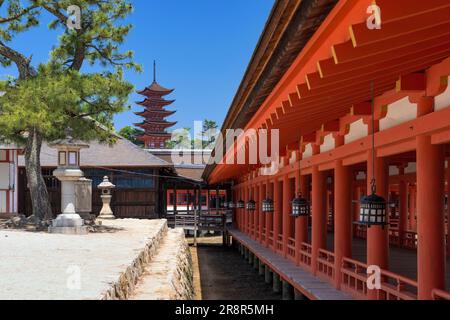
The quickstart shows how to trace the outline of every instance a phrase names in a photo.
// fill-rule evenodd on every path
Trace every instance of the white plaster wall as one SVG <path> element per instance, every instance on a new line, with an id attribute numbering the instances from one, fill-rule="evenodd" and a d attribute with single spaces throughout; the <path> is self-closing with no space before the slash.
<path id="1" fill-rule="evenodd" d="M 388 111 L 386 117 L 380 120 L 380 130 L 383 131 L 416 118 L 417 116 L 417 105 L 410 102 L 408 97 L 399 100 L 393 103 L 388 106 Z"/>
<path id="2" fill-rule="evenodd" d="M 446 108 L 450 106 L 450 86 L 447 86 L 447 89 L 441 94 L 435 97 L 435 111 L 437 111 Z M 450 75 L 448 78 L 448 83 L 450 83 Z"/>
<path id="3" fill-rule="evenodd" d="M 322 145 L 320 147 L 320 151 L 321 153 L 329 151 L 334 149 L 335 147 L 335 140 L 333 136 L 333 134 L 329 134 L 324 137 L 324 141 Z"/>
<path id="4" fill-rule="evenodd" d="M 312 157 L 313 154 L 312 145 L 311 143 L 305 146 L 305 150 L 303 154 L 303 157 L 301 158 L 306 159 Z"/>
<path id="5" fill-rule="evenodd" d="M 415 173 L 416 171 L 416 163 L 414 162 L 410 162 L 409 164 L 408 162 L 408 166 L 405 168 L 405 172 L 406 174 L 409 173 Z"/>
<path id="6" fill-rule="evenodd" d="M 359 120 L 350 124 L 350 126 L 349 133 L 344 137 L 345 143 L 346 144 L 350 143 L 364 137 L 368 135 L 368 126 L 364 123 L 362 119 Z"/>

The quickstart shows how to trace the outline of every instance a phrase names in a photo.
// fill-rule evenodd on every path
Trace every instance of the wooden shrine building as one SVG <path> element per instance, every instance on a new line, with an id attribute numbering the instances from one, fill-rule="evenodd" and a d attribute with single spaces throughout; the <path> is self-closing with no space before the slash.
<path id="1" fill-rule="evenodd" d="M 348 297 L 363 299 L 450 299 L 450 230 L 448 201 L 450 190 L 450 2 L 446 0 L 413 1 L 407 0 L 317 0 L 280 0 L 276 2 L 225 120 L 222 131 L 235 128 L 279 131 L 279 149 L 273 154 L 271 167 L 279 168 L 269 175 L 263 164 L 213 164 L 206 168 L 204 178 L 211 184 L 233 182 L 233 200 L 256 201 L 256 210 L 235 209 L 235 228 L 230 231 L 234 239 L 256 255 L 271 256 L 271 268 L 298 291 L 312 299 Z M 387 225 L 376 224 L 376 219 L 364 221 L 360 213 L 361 197 L 372 194 L 372 181 L 376 182 L 376 195 L 385 199 Z M 311 206 L 311 215 L 292 216 L 292 199 L 303 196 Z M 226 151 L 225 158 L 242 150 L 249 154 L 249 141 L 244 134 Z M 381 287 L 368 286 L 368 273 L 374 267 L 379 267 L 381 274 Z M 262 211 L 263 199 L 273 200 L 273 210 Z M 321 284 L 309 289 L 306 280 Z M 329 291 L 330 295 L 321 295 L 317 288 Z M 293 266 L 287 272 L 283 272 L 283 264 Z"/>

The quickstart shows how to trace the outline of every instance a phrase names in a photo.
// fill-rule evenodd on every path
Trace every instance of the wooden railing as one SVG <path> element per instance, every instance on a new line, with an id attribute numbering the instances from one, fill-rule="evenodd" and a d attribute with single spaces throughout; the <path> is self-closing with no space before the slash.
<path id="1" fill-rule="evenodd" d="M 274 246 L 274 244 L 273 231 L 269 231 L 269 242 L 268 240 L 269 246 Z"/>
<path id="2" fill-rule="evenodd" d="M 409 231 L 404 233 L 403 241 L 402 245 L 404 248 L 415 249 L 417 248 L 417 233 L 415 232 Z"/>
<path id="3" fill-rule="evenodd" d="M 278 252 L 282 252 L 283 250 L 283 238 L 281 234 L 278 234 L 276 244 L 276 249 Z"/>
<path id="4" fill-rule="evenodd" d="M 343 264 L 341 270 L 341 274 L 342 278 L 341 287 L 343 290 L 348 292 L 354 296 L 358 298 L 365 299 L 367 296 L 367 267 L 365 264 L 355 260 L 347 258 L 343 258 Z"/>
<path id="5" fill-rule="evenodd" d="M 295 261 L 295 239 L 289 237 L 288 239 L 287 248 L 287 252 L 288 258 L 292 259 L 291 260 Z"/>
<path id="6" fill-rule="evenodd" d="M 397 274 L 385 270 L 381 270 L 381 289 L 377 290 L 377 295 L 379 300 L 417 300 L 417 282 Z"/>
<path id="7" fill-rule="evenodd" d="M 304 266 L 311 267 L 312 257 L 312 247 L 311 245 L 306 243 L 302 243 L 301 245 L 300 252 L 300 263 L 304 265 Z"/>
<path id="8" fill-rule="evenodd" d="M 380 289 L 377 290 L 377 298 L 380 300 L 412 300 L 417 299 L 417 282 L 386 270 L 381 270 L 381 278 Z M 367 265 L 358 261 L 346 258 L 343 258 L 343 265 L 341 269 L 342 277 L 341 288 L 357 297 L 364 299 L 367 295 L 368 290 L 367 287 Z"/>
<path id="9" fill-rule="evenodd" d="M 450 292 L 449 292 L 442 290 L 438 289 L 434 289 L 432 292 L 432 296 L 433 300 L 450 300 Z"/>
<path id="10" fill-rule="evenodd" d="M 335 258 L 334 253 L 328 251 L 323 249 L 319 249 L 318 253 L 317 264 L 317 269 L 318 275 L 323 276 L 330 280 L 333 280 L 335 276 L 335 265 L 334 267 Z"/>

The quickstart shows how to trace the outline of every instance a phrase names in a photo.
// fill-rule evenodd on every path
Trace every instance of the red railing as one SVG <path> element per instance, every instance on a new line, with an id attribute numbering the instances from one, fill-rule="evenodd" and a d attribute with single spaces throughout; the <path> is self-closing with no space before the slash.
<path id="1" fill-rule="evenodd" d="M 311 267 L 312 255 L 312 247 L 311 245 L 306 243 L 302 243 L 301 245 L 300 252 L 300 263 L 308 267 Z"/>
<path id="2" fill-rule="evenodd" d="M 317 264 L 317 269 L 318 275 L 320 275 L 332 280 L 335 276 L 335 265 L 334 267 L 335 258 L 334 253 L 328 251 L 323 249 L 319 249 L 318 253 Z"/>
<path id="3" fill-rule="evenodd" d="M 367 267 L 365 264 L 358 261 L 347 258 L 343 258 L 343 264 L 341 270 L 341 274 L 342 278 L 341 287 L 344 291 L 346 291 L 359 298 L 365 299 L 367 295 L 367 272 L 366 274 Z"/>
<path id="4" fill-rule="evenodd" d="M 417 282 L 386 270 L 381 270 L 381 278 L 380 289 L 377 290 L 377 298 L 380 300 L 412 300 L 417 299 Z M 349 292 L 355 296 L 363 299 L 367 297 L 367 265 L 363 263 L 350 259 L 344 257 L 341 271 L 342 275 L 342 281 L 341 285 L 342 289 Z"/>
<path id="5" fill-rule="evenodd" d="M 358 238 L 365 239 L 367 236 L 367 227 L 362 225 L 357 225 L 356 228 L 356 235 L 354 235 Z"/>
<path id="6" fill-rule="evenodd" d="M 269 231 L 269 246 L 272 246 L 273 248 L 274 244 L 273 231 Z"/>
<path id="7" fill-rule="evenodd" d="M 294 261 L 295 261 L 295 239 L 293 238 L 288 238 L 287 251 L 288 258 L 289 258 Z"/>
<path id="8" fill-rule="evenodd" d="M 283 250 L 283 237 L 280 233 L 277 238 L 276 246 L 276 250 L 279 252 L 282 252 Z"/>
<path id="9" fill-rule="evenodd" d="M 379 300 L 417 300 L 417 282 L 408 278 L 399 275 L 385 270 L 381 270 L 382 280 L 381 285 L 381 289 L 377 290 L 377 295 Z"/>
<path id="10" fill-rule="evenodd" d="M 417 233 L 415 232 L 409 231 L 404 233 L 403 242 L 402 246 L 406 248 L 412 249 L 416 249 L 417 247 Z"/>
<path id="11" fill-rule="evenodd" d="M 434 289 L 432 292 L 432 296 L 433 300 L 450 300 L 450 292 L 449 292 L 442 290 L 438 289 Z"/>

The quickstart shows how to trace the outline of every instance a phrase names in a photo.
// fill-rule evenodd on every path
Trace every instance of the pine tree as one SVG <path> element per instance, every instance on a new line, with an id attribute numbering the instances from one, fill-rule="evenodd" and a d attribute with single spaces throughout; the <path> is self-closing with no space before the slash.
<path id="1" fill-rule="evenodd" d="M 123 21 L 133 9 L 129 0 L 10 0 L 0 2 L 0 11 L 6 15 L 0 18 L 0 62 L 3 67 L 14 65 L 18 72 L 18 77 L 0 84 L 0 90 L 4 92 L 0 99 L 0 139 L 23 144 L 25 151 L 25 163 L 34 216 L 39 220 L 51 219 L 51 209 L 45 184 L 42 176 L 40 164 L 40 152 L 43 141 L 51 141 L 64 137 L 67 128 L 71 129 L 73 138 L 86 140 L 93 139 L 112 142 L 113 136 L 108 133 L 108 129 L 113 129 L 113 115 L 127 108 L 127 99 L 133 87 L 123 79 L 123 70 L 127 68 L 139 71 L 140 67 L 133 60 L 132 51 L 121 52 L 119 48 L 131 29 L 131 25 L 127 24 Z M 14 49 L 12 43 L 17 36 L 43 23 L 43 12 L 54 18 L 47 27 L 61 32 L 57 44 L 51 51 L 49 61 L 40 65 L 33 64 L 32 58 Z M 67 15 L 67 9 L 71 6 L 77 6 L 81 13 L 81 21 L 75 21 Z M 93 73 L 82 72 L 82 66 L 87 65 L 101 66 L 104 71 Z"/>

